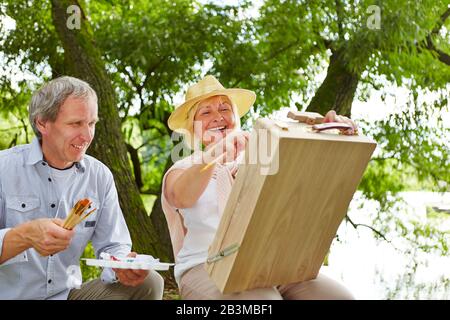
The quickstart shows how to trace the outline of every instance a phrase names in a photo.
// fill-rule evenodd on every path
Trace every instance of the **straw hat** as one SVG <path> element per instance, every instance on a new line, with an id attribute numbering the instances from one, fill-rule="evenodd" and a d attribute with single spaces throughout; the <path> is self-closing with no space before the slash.
<path id="1" fill-rule="evenodd" d="M 236 106 L 238 111 L 239 117 L 245 115 L 256 100 L 256 94 L 252 91 L 243 89 L 235 88 L 226 89 L 214 76 L 208 75 L 188 88 L 185 97 L 185 102 L 175 108 L 168 120 L 168 125 L 171 130 L 177 130 L 175 129 L 185 128 L 188 117 L 189 110 L 198 102 L 213 96 L 220 95 L 227 95 Z"/>

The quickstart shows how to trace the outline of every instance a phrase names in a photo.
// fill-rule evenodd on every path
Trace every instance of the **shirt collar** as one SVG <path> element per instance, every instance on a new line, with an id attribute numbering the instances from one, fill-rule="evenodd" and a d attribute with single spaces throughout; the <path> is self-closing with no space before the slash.
<path id="1" fill-rule="evenodd" d="M 34 137 L 31 143 L 31 147 L 29 152 L 28 157 L 26 164 L 29 165 L 34 165 L 38 163 L 46 163 L 44 160 L 41 145 L 38 138 Z M 75 163 L 76 168 L 84 172 L 86 167 L 85 164 L 85 160 L 84 158 L 80 161 Z"/>
<path id="2" fill-rule="evenodd" d="M 30 145 L 31 147 L 29 151 L 28 158 L 26 162 L 27 165 L 35 165 L 36 163 L 43 162 L 43 155 L 40 143 L 37 137 L 34 137 Z"/>

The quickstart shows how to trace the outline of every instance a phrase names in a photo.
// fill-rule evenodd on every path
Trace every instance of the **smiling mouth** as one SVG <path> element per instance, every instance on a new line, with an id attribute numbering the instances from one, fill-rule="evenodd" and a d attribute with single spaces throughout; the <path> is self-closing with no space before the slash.
<path id="1" fill-rule="evenodd" d="M 218 126 L 220 127 L 210 128 L 209 127 L 208 131 L 217 132 L 224 132 L 227 128 L 227 126 Z"/>
<path id="2" fill-rule="evenodd" d="M 86 144 L 79 145 L 71 144 L 71 146 L 78 150 L 81 150 L 85 148 Z"/>

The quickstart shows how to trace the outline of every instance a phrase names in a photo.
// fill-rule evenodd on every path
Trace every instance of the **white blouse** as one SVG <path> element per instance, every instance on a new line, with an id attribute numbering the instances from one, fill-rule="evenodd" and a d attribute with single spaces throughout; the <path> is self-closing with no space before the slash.
<path id="1" fill-rule="evenodd" d="M 205 190 L 196 203 L 191 208 L 178 209 L 184 220 L 184 226 L 188 230 L 184 238 L 183 245 L 176 258 L 176 264 L 174 268 L 175 281 L 179 284 L 182 275 L 190 269 L 198 265 L 206 262 L 208 255 L 208 250 L 210 245 L 214 239 L 223 212 L 219 212 L 218 198 L 217 193 L 217 171 L 223 165 L 217 164 L 214 172 Z M 188 169 L 193 163 L 187 159 L 183 159 L 175 163 L 171 169 Z M 229 169 L 233 168 L 237 169 L 237 163 L 242 160 L 243 152 L 235 162 L 225 164 Z"/>
<path id="2" fill-rule="evenodd" d="M 182 247 L 177 256 L 176 263 L 174 270 L 175 278 L 179 285 L 182 274 L 193 267 L 203 263 L 207 260 L 208 249 L 214 238 L 221 216 L 218 211 L 217 194 L 217 182 L 214 175 L 210 181 L 205 190 L 193 207 L 179 210 L 184 220 L 184 224 L 187 230 Z"/>

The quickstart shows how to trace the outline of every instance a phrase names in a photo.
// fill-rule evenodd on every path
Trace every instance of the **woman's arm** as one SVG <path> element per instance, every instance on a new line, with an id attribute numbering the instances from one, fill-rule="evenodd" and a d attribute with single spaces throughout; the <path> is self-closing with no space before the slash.
<path id="1" fill-rule="evenodd" d="M 166 178 L 165 191 L 166 198 L 169 204 L 177 208 L 188 208 L 193 206 L 204 192 L 211 178 L 214 171 L 215 165 L 210 166 L 204 170 L 206 164 L 196 164 L 189 168 L 185 169 L 176 169 L 170 172 Z"/>
<path id="2" fill-rule="evenodd" d="M 186 169 L 175 169 L 168 174 L 166 178 L 165 187 L 163 191 L 169 204 L 179 209 L 192 207 L 198 200 L 205 190 L 213 174 L 216 160 L 220 159 L 216 162 L 222 163 L 231 160 L 235 160 L 239 153 L 244 149 L 248 139 L 248 132 L 237 131 L 230 134 L 224 139 L 207 149 L 203 154 L 203 159 L 204 163 L 194 165 Z M 214 164 L 207 165 L 211 162 L 214 162 Z"/>

